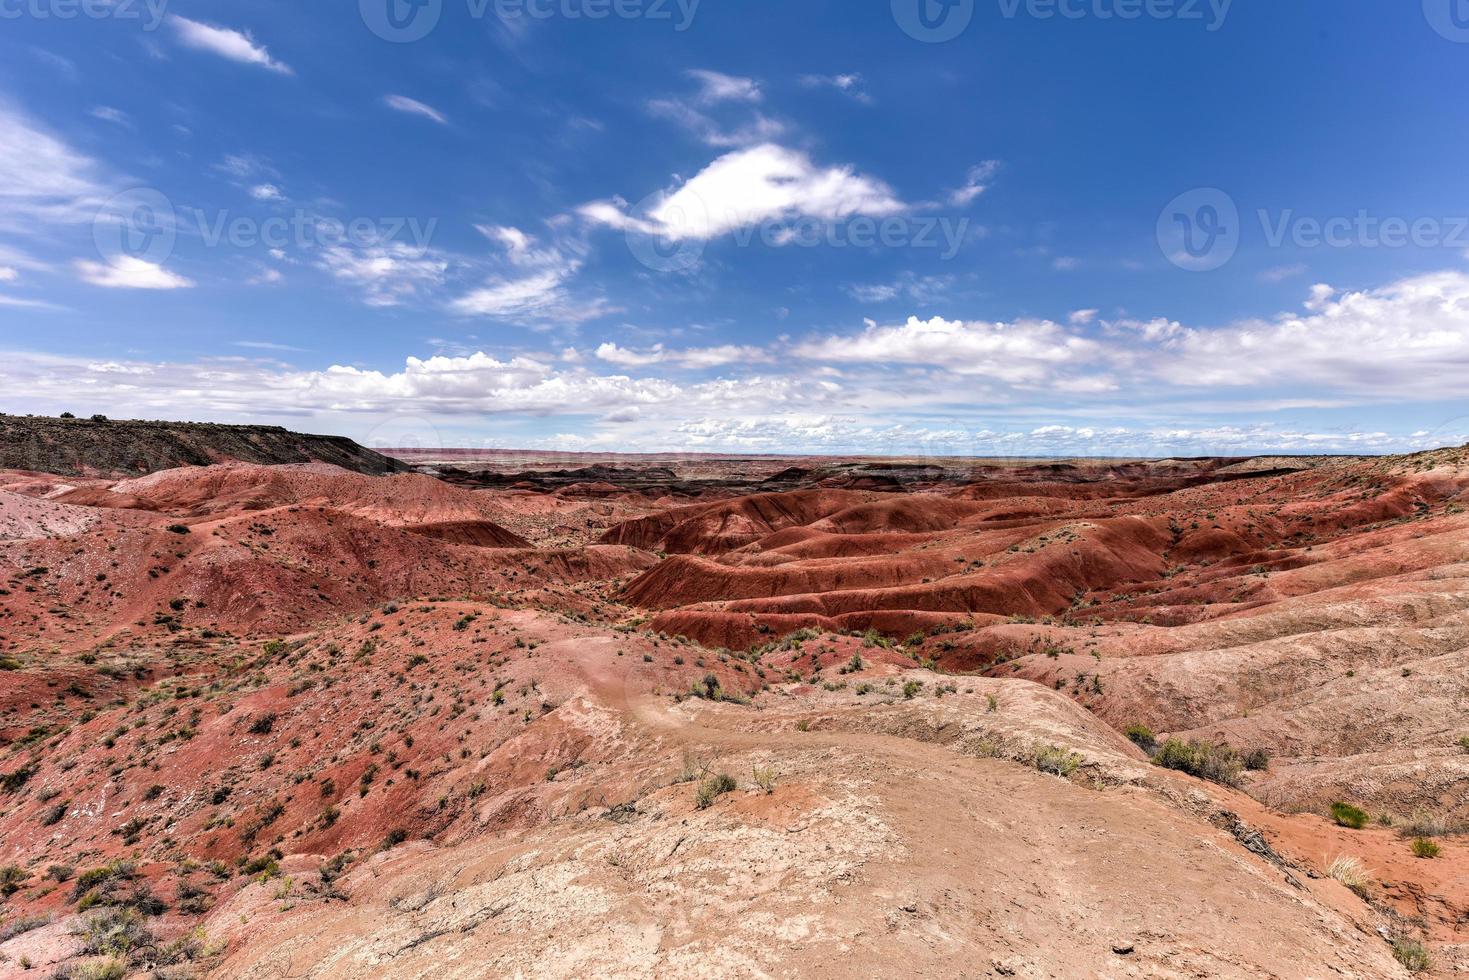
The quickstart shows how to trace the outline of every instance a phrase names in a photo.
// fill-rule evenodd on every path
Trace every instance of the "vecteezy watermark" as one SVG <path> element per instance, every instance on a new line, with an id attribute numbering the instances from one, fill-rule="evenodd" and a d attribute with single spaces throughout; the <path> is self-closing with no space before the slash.
<path id="1" fill-rule="evenodd" d="M 492 16 L 511 26 L 527 21 L 568 20 L 638 20 L 670 23 L 676 32 L 685 32 L 693 25 L 701 0 L 359 0 L 359 13 L 369 30 L 384 40 L 396 43 L 409 43 L 421 40 L 434 31 L 443 17 L 446 3 L 462 3 L 469 18 L 477 21 Z"/>
<path id="2" fill-rule="evenodd" d="M 423 220 L 416 217 L 358 217 L 342 219 L 301 209 L 264 217 L 235 214 L 226 209 L 176 208 L 164 194 L 154 188 L 136 188 L 117 195 L 103 205 L 93 221 L 93 240 L 101 257 L 112 264 L 129 258 L 160 266 L 173 252 L 181 233 L 199 240 L 205 248 L 264 249 L 275 250 L 350 247 L 366 249 L 391 245 L 419 254 L 427 252 L 438 224 L 438 218 Z"/>
<path id="3" fill-rule="evenodd" d="M 1003 18 L 1012 20 L 1023 16 L 1039 20 L 1063 19 L 1068 20 L 1092 19 L 1101 21 L 1170 20 L 1202 23 L 1208 32 L 1216 32 L 1224 26 L 1234 0 L 997 0 Z"/>
<path id="4" fill-rule="evenodd" d="M 143 30 L 151 32 L 157 29 L 163 22 L 169 0 L 0 0 L 0 20 L 18 20 L 22 19 L 67 21 L 81 18 L 94 20 L 143 21 Z"/>
<path id="5" fill-rule="evenodd" d="M 772 218 L 756 222 L 738 221 L 711 223 L 697 203 L 683 202 L 675 208 L 661 208 L 656 219 L 629 219 L 624 226 L 629 250 L 643 266 L 658 272 L 681 272 L 696 267 L 713 238 L 728 238 L 738 248 L 749 248 L 757 242 L 767 247 L 937 250 L 941 261 L 953 260 L 969 236 L 970 218 L 920 215 L 876 217 L 857 215 L 836 220 L 807 216 Z"/>
<path id="6" fill-rule="evenodd" d="M 1362 209 L 1352 214 L 1322 217 L 1300 214 L 1293 209 L 1280 210 L 1258 209 L 1253 216 L 1259 223 L 1264 244 L 1273 249 L 1289 247 L 1301 250 L 1332 248 L 1396 249 L 1404 248 L 1469 250 L 1469 216 L 1384 216 Z M 1178 267 L 1191 271 L 1213 271 L 1226 265 L 1239 249 L 1246 226 L 1234 198 L 1215 187 L 1192 190 L 1172 200 L 1159 216 L 1156 237 L 1165 256 Z"/>
<path id="7" fill-rule="evenodd" d="M 1207 31 L 1214 32 L 1223 27 L 1234 0 L 993 0 L 1001 17 L 1009 21 L 1024 17 L 1037 20 L 1086 20 L 1109 21 L 1163 20 L 1202 23 Z M 977 0 L 891 0 L 893 17 L 901 29 L 914 39 L 929 43 L 941 43 L 955 39 L 969 27 L 975 15 Z"/>
<path id="8" fill-rule="evenodd" d="M 1422 6 L 1425 17 L 1432 28 L 1443 37 L 1456 43 L 1469 43 L 1469 0 L 1422 0 Z"/>
<path id="9" fill-rule="evenodd" d="M 1165 256 L 1178 267 L 1191 271 L 1212 271 L 1228 263 L 1237 251 L 1242 237 L 1241 221 L 1237 206 L 1231 196 L 1216 188 L 1200 188 L 1179 195 L 1166 206 L 1159 216 L 1156 229 L 1157 241 Z"/>
<path id="10" fill-rule="evenodd" d="M 891 0 L 892 14 L 899 27 L 913 39 L 929 43 L 941 43 L 955 39 L 967 29 L 973 18 L 975 10 L 975 0 Z"/>

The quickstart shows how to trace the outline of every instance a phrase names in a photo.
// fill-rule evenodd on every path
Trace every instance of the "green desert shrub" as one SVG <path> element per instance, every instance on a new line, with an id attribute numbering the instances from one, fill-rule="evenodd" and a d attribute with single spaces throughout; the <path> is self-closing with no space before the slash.
<path id="1" fill-rule="evenodd" d="M 733 792 L 737 787 L 736 781 L 730 776 L 722 773 L 709 776 L 699 783 L 696 792 L 696 802 L 699 809 L 705 809 L 712 805 L 719 796 Z"/>
<path id="2" fill-rule="evenodd" d="M 1423 859 L 1430 859 L 1437 858 L 1441 852 L 1440 845 L 1428 838 L 1420 837 L 1414 839 L 1411 844 L 1411 850 L 1415 857 Z"/>
<path id="3" fill-rule="evenodd" d="M 1369 818 L 1367 813 L 1361 809 L 1347 803 L 1338 801 L 1332 804 L 1330 808 L 1332 819 L 1340 826 L 1355 830 L 1359 830 L 1366 826 Z"/>
<path id="4" fill-rule="evenodd" d="M 1232 747 L 1197 741 L 1184 742 L 1178 739 L 1168 739 L 1157 751 L 1152 759 L 1156 765 L 1228 786 L 1238 786 L 1245 763 Z"/>
<path id="5" fill-rule="evenodd" d="M 1125 736 L 1143 751 L 1149 753 L 1153 752 L 1157 745 L 1155 734 L 1146 724 L 1134 724 L 1127 727 Z"/>

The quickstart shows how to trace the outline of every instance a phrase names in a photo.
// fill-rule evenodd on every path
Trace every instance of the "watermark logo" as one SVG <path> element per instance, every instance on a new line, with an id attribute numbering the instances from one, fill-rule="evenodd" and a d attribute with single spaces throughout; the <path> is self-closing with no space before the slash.
<path id="1" fill-rule="evenodd" d="M 156 189 L 139 187 L 117 194 L 103 205 L 93 223 L 94 244 L 102 258 L 110 262 L 126 259 L 142 260 L 158 266 L 172 254 L 177 237 L 176 214 L 171 201 Z"/>
<path id="2" fill-rule="evenodd" d="M 169 0 L 0 0 L 0 20 L 17 20 L 22 19 L 67 21 L 82 18 L 94 20 L 143 21 L 143 31 L 151 32 L 158 29 L 164 20 Z"/>
<path id="3" fill-rule="evenodd" d="M 1216 188 L 1200 188 L 1179 195 L 1164 208 L 1157 221 L 1157 241 L 1162 252 L 1175 266 L 1190 271 L 1200 272 L 1218 270 L 1233 258 L 1241 243 L 1242 227 L 1238 208 L 1231 196 Z"/>
<path id="4" fill-rule="evenodd" d="M 1469 43 L 1469 0 L 1423 0 L 1423 9 L 1425 17 L 1432 28 L 1444 38 L 1457 43 Z"/>
<path id="5" fill-rule="evenodd" d="M 905 33 L 916 40 L 927 43 L 942 43 L 955 39 L 969 27 L 975 11 L 975 0 L 891 0 L 892 13 L 896 22 Z"/>
<path id="6" fill-rule="evenodd" d="M 99 255 L 110 264 L 136 260 L 160 266 L 173 254 L 180 232 L 207 248 L 302 250 L 348 247 L 358 249 L 393 248 L 399 258 L 426 255 L 439 220 L 411 217 L 356 217 L 345 220 L 302 209 L 262 217 L 223 210 L 209 211 L 199 208 L 177 207 L 164 194 L 153 188 L 140 187 L 120 193 L 102 205 L 93 221 L 93 238 Z"/>
<path id="7" fill-rule="evenodd" d="M 1305 251 L 1320 249 L 1450 249 L 1469 253 L 1469 216 L 1400 216 L 1375 214 L 1364 208 L 1350 214 L 1319 216 L 1298 213 L 1295 209 L 1256 209 L 1251 220 L 1243 218 L 1233 198 L 1217 188 L 1194 189 L 1174 199 L 1158 217 L 1157 240 L 1164 254 L 1175 266 L 1190 271 L 1214 271 L 1231 261 L 1240 246 L 1247 226 L 1258 220 L 1260 239 L 1266 248 Z"/>
<path id="8" fill-rule="evenodd" d="M 1145 20 L 1202 23 L 1210 34 L 1224 27 L 1234 0 L 998 0 L 1001 15 L 1009 21 L 1023 16 L 1037 20 L 1062 20 L 1132 21 Z"/>
<path id="9" fill-rule="evenodd" d="M 410 43 L 423 39 L 437 27 L 443 11 L 443 0 L 359 0 L 359 8 L 362 19 L 371 32 L 384 40 L 394 43 Z"/>
<path id="10" fill-rule="evenodd" d="M 625 232 L 628 248 L 639 263 L 656 272 L 681 272 L 694 268 L 701 260 L 708 241 L 710 224 L 708 211 L 696 195 L 684 193 L 676 203 L 666 203 L 663 194 L 650 195 L 635 207 Z"/>

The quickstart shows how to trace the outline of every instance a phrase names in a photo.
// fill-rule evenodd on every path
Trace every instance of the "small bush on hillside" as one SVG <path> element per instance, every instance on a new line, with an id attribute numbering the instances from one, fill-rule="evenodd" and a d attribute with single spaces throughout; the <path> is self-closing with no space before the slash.
<path id="1" fill-rule="evenodd" d="M 1430 838 L 1448 836 L 1453 830 L 1444 819 L 1425 810 L 1417 810 L 1400 826 L 1400 831 L 1405 835 L 1411 837 L 1425 837 Z"/>
<path id="2" fill-rule="evenodd" d="M 1243 759 L 1245 769 L 1252 771 L 1265 771 L 1269 769 L 1271 757 L 1269 751 L 1260 747 L 1247 753 Z"/>
<path id="3" fill-rule="evenodd" d="M 712 805 L 719 796 L 736 791 L 737 785 L 735 780 L 727 774 L 719 774 L 710 776 L 699 783 L 696 793 L 696 802 L 699 809 L 705 809 Z"/>
<path id="4" fill-rule="evenodd" d="M 1411 973 L 1418 973 L 1425 972 L 1431 968 L 1431 959 L 1425 947 L 1416 940 L 1405 937 L 1395 937 L 1392 942 L 1393 953 L 1396 959 Z"/>
<path id="5" fill-rule="evenodd" d="M 1229 786 L 1238 786 L 1244 765 L 1237 752 L 1229 746 L 1195 741 L 1186 742 L 1176 739 L 1168 739 L 1157 751 L 1152 761 L 1161 767 L 1184 772 L 1193 776 Z"/>
<path id="6" fill-rule="evenodd" d="M 1359 860 L 1353 857 L 1340 856 L 1331 862 L 1327 869 L 1328 875 L 1355 893 L 1364 896 L 1371 881 L 1371 876 Z"/>
<path id="7" fill-rule="evenodd" d="M 1359 830 L 1366 826 L 1369 818 L 1367 813 L 1359 808 L 1340 801 L 1332 804 L 1330 809 L 1333 820 L 1339 825 L 1350 829 Z"/>
<path id="8" fill-rule="evenodd" d="M 1083 757 L 1076 753 L 1056 746 L 1041 746 L 1036 749 L 1033 761 L 1035 766 L 1039 771 L 1068 779 L 1081 765 L 1084 761 Z"/>
<path id="9" fill-rule="evenodd" d="M 1420 837 L 1412 840 L 1411 849 L 1415 857 L 1423 859 L 1435 859 L 1441 854 L 1441 847 L 1431 839 Z"/>
<path id="10" fill-rule="evenodd" d="M 1152 753 L 1157 745 L 1156 738 L 1150 727 L 1142 724 L 1129 725 L 1125 732 L 1126 737 L 1142 750 L 1147 753 Z"/>

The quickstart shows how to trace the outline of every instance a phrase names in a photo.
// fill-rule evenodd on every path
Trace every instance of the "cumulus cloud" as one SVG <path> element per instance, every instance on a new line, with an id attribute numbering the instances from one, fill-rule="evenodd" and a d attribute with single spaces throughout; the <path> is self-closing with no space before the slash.
<path id="1" fill-rule="evenodd" d="M 294 74 L 291 68 L 273 58 L 264 46 L 256 42 L 251 33 L 211 25 L 175 15 L 169 19 L 181 43 L 188 47 L 209 52 L 240 63 L 262 67 L 274 72 L 287 75 Z"/>
<path id="2" fill-rule="evenodd" d="M 724 155 L 677 188 L 657 199 L 646 215 L 630 215 L 610 201 L 592 202 L 578 210 L 589 221 L 624 229 L 633 228 L 673 240 L 710 239 L 767 221 L 807 218 L 833 223 L 853 216 L 884 217 L 907 209 L 885 182 L 856 173 L 851 167 L 823 167 L 814 163 L 806 154 L 773 144 L 764 144 Z"/>
<path id="3" fill-rule="evenodd" d="M 835 363 L 879 365 L 896 364 L 934 366 L 957 375 L 989 377 L 1013 385 L 1086 384 L 1087 378 L 1064 379 L 1061 372 L 1069 368 L 1098 363 L 1104 352 L 1098 343 L 1072 333 L 1052 321 L 1034 320 L 1013 322 L 966 322 L 935 317 L 925 321 L 911 316 L 904 325 L 886 326 L 870 323 L 859 335 L 833 335 L 796 345 L 793 354 L 809 360 Z M 1104 378 L 1090 379 L 1094 386 L 1109 386 L 1111 382 Z"/>
<path id="4" fill-rule="evenodd" d="M 1158 344 L 1160 354 L 1153 372 L 1167 382 L 1183 387 L 1311 386 L 1388 396 L 1462 395 L 1462 379 L 1469 375 L 1469 275 L 1455 270 L 1404 279 L 1379 289 L 1341 292 L 1323 284 L 1312 288 L 1305 315 L 1285 313 L 1270 319 L 1248 320 L 1217 329 L 1198 329 L 1155 321 L 1146 325 L 1125 324 Z"/>

